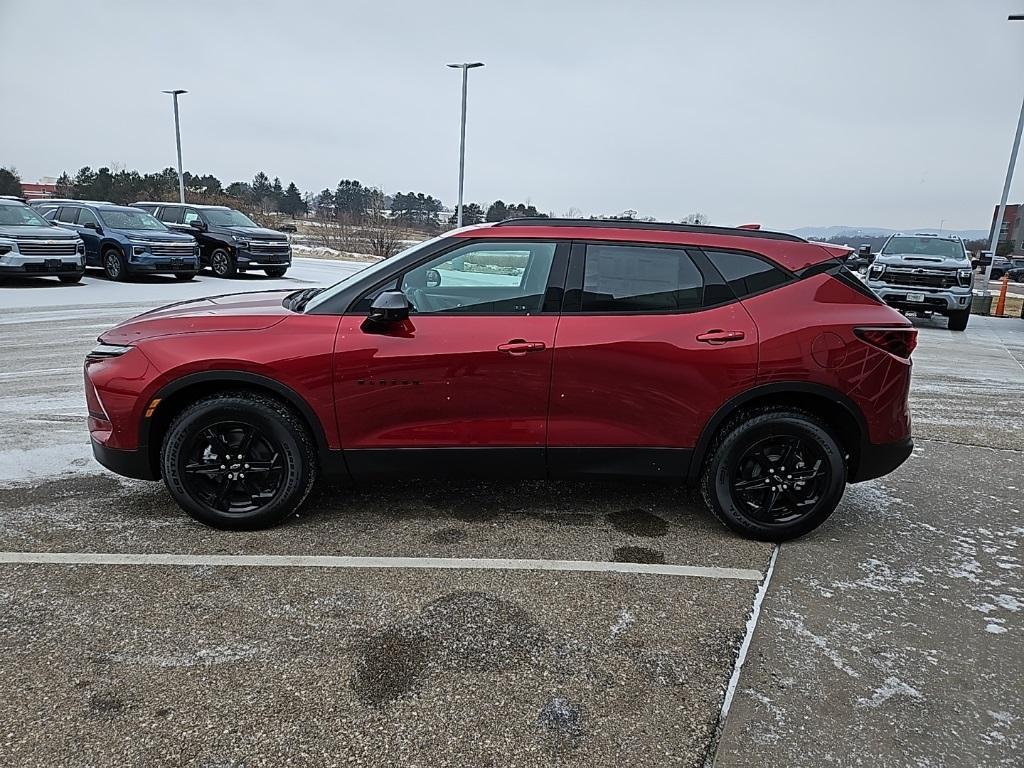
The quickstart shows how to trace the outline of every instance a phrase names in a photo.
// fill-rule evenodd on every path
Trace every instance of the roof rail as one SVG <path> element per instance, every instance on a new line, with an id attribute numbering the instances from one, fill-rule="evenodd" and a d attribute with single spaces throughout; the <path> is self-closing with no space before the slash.
<path id="1" fill-rule="evenodd" d="M 805 239 L 792 234 L 762 230 L 756 230 L 728 227 L 613 219 L 574 219 L 534 217 L 511 218 L 496 223 L 495 226 L 526 226 L 616 228 L 620 229 L 661 230 L 780 240 L 795 242 L 807 242 Z"/>

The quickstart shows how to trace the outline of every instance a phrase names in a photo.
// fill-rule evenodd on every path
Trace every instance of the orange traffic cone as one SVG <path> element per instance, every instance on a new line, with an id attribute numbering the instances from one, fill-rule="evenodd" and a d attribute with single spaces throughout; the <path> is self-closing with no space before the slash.
<path id="1" fill-rule="evenodd" d="M 1000 290 L 994 315 L 997 317 L 1002 317 L 1005 307 L 1009 281 L 1009 274 L 1004 274 L 1001 281 L 1001 286 Z"/>

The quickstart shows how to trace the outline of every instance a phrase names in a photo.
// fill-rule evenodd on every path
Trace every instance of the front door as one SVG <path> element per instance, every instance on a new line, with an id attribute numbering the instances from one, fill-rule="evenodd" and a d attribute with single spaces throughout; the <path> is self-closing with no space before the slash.
<path id="1" fill-rule="evenodd" d="M 701 252 L 680 248 L 608 243 L 574 245 L 566 290 L 566 300 L 556 337 L 548 437 L 548 459 L 552 476 L 611 474 L 679 477 L 687 472 L 692 451 L 710 415 L 733 395 L 753 385 L 757 370 L 757 330 L 751 318 Z"/>
<path id="2" fill-rule="evenodd" d="M 490 241 L 460 245 L 411 268 L 369 291 L 341 321 L 335 349 L 335 398 L 339 430 L 348 465 L 354 477 L 407 471 L 427 475 L 510 474 L 519 477 L 543 477 L 545 436 L 553 347 L 569 246 L 537 241 L 517 242 Z M 377 292 L 401 289 L 414 307 L 406 324 L 377 330 L 366 323 L 366 311 Z"/>

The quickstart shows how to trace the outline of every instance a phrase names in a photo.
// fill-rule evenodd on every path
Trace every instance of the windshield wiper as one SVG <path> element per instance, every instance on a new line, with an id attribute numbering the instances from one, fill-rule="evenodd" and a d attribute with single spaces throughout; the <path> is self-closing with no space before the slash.
<path id="1" fill-rule="evenodd" d="M 296 312 L 301 312 L 309 301 L 315 296 L 326 289 L 318 286 L 317 288 L 309 288 L 300 290 L 287 296 L 285 300 L 285 307 Z"/>

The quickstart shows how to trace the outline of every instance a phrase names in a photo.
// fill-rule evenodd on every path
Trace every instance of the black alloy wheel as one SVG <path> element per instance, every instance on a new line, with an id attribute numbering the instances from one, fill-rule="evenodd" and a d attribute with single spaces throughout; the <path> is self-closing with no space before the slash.
<path id="1" fill-rule="evenodd" d="M 815 416 L 799 409 L 786 406 L 772 406 L 738 414 L 720 430 L 708 452 L 701 479 L 701 493 L 709 509 L 723 524 L 744 536 L 765 541 L 785 541 L 808 533 L 827 519 L 837 507 L 845 489 L 847 469 L 844 451 L 829 427 Z"/>
<path id="2" fill-rule="evenodd" d="M 192 439 L 188 448 L 179 459 L 183 482 L 191 496 L 222 514 L 243 514 L 255 511 L 268 505 L 282 489 L 284 469 L 281 445 L 256 427 L 238 422 L 221 422 L 205 428 Z"/>
<path id="3" fill-rule="evenodd" d="M 217 277 L 226 278 L 233 277 L 237 271 L 237 267 L 228 251 L 224 249 L 215 249 L 211 255 L 210 263 L 212 271 Z"/>

